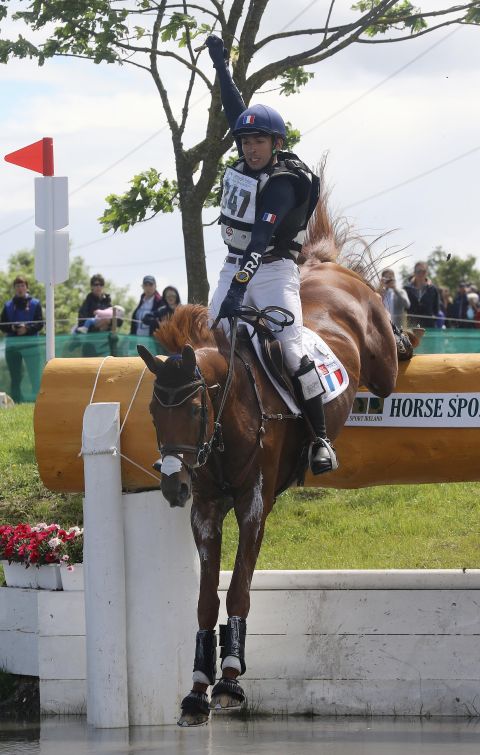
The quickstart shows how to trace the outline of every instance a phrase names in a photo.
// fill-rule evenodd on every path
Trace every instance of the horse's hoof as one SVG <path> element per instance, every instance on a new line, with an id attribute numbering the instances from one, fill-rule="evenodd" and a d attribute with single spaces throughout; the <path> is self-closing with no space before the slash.
<path id="1" fill-rule="evenodd" d="M 177 722 L 177 725 L 181 727 L 195 727 L 202 726 L 207 724 L 209 719 L 209 715 L 200 714 L 194 715 L 187 713 L 182 713 L 180 717 Z"/>
<path id="2" fill-rule="evenodd" d="M 210 709 L 216 711 L 227 711 L 241 708 L 246 701 L 246 697 L 242 688 L 238 682 L 234 679 L 223 678 L 213 687 L 210 704 Z"/>
<path id="3" fill-rule="evenodd" d="M 209 708 L 208 699 L 206 693 L 192 691 L 181 701 L 181 714 L 177 724 L 182 727 L 191 727 L 204 725 L 208 722 L 209 716 Z"/>

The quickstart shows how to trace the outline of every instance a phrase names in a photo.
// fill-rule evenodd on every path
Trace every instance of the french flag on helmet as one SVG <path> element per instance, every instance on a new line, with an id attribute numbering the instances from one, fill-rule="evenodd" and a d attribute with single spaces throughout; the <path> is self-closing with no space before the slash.
<path id="1" fill-rule="evenodd" d="M 269 106 L 259 104 L 250 107 L 240 114 L 236 121 L 235 126 L 232 132 L 235 137 L 256 133 L 265 133 L 274 136 L 279 136 L 286 139 L 286 128 L 284 120 L 278 112 Z"/>

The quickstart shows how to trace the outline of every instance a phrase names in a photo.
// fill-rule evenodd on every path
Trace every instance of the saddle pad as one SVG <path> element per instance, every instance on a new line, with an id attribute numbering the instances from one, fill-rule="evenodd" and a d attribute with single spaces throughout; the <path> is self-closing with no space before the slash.
<path id="1" fill-rule="evenodd" d="M 331 349 L 319 335 L 304 326 L 303 331 L 303 348 L 306 355 L 315 362 L 316 367 L 326 391 L 323 395 L 323 404 L 328 403 L 345 391 L 349 384 L 349 377 L 344 367 L 335 355 Z M 301 413 L 299 406 L 292 396 L 284 389 L 278 383 L 270 373 L 265 364 L 258 339 L 255 335 L 251 340 L 257 356 L 273 385 L 287 406 L 290 412 L 297 414 Z"/>

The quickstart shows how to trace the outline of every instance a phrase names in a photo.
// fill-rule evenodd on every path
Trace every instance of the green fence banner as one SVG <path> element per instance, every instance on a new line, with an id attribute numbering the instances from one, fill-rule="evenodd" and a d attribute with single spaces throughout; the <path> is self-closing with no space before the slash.
<path id="1" fill-rule="evenodd" d="M 46 361 L 45 336 L 22 336 L 0 338 L 0 392 L 6 392 L 17 403 L 35 401 L 40 385 L 42 372 Z M 152 337 L 131 336 L 105 332 L 101 333 L 61 335 L 55 337 L 55 357 L 64 358 L 103 357 L 109 355 L 121 357 L 137 356 L 137 344 L 144 344 L 153 354 L 164 354 L 168 352 Z"/>
<path id="2" fill-rule="evenodd" d="M 0 391 L 9 394 L 16 403 L 35 401 L 40 385 L 42 372 L 45 362 L 45 336 L 23 336 L 21 337 L 6 337 L 0 339 Z M 109 355 L 121 357 L 137 356 L 137 344 L 144 344 L 153 354 L 164 354 L 168 352 L 152 337 L 143 337 L 109 333 L 101 333 L 60 335 L 55 337 L 55 352 L 57 357 L 66 358 L 102 357 Z M 457 353 L 480 353 L 480 330 L 460 329 L 427 329 L 420 345 L 414 352 L 418 354 Z"/>

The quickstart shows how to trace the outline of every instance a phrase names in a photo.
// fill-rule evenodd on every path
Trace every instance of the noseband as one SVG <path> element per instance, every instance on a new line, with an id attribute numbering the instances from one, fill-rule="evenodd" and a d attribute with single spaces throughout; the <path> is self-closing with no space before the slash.
<path id="1" fill-rule="evenodd" d="M 197 366 L 197 373 L 200 377 L 187 384 L 177 387 L 167 388 L 155 382 L 153 392 L 154 399 L 164 408 L 172 408 L 179 407 L 201 390 L 201 419 L 198 442 L 195 446 L 183 444 L 175 445 L 165 445 L 159 448 L 162 457 L 171 456 L 176 457 L 191 475 L 194 469 L 203 466 L 207 461 L 215 441 L 220 432 L 221 439 L 220 423 L 214 422 L 214 430 L 209 441 L 207 441 L 208 419 L 208 408 L 206 398 L 208 387 Z M 196 461 L 191 465 L 187 464 L 181 455 L 185 453 L 193 453 Z M 176 401 L 177 393 L 185 390 L 190 391 L 180 401 Z M 167 395 L 168 403 L 164 403 L 159 396 L 157 390 Z M 219 450 L 223 450 L 223 442 L 219 446 Z"/>

